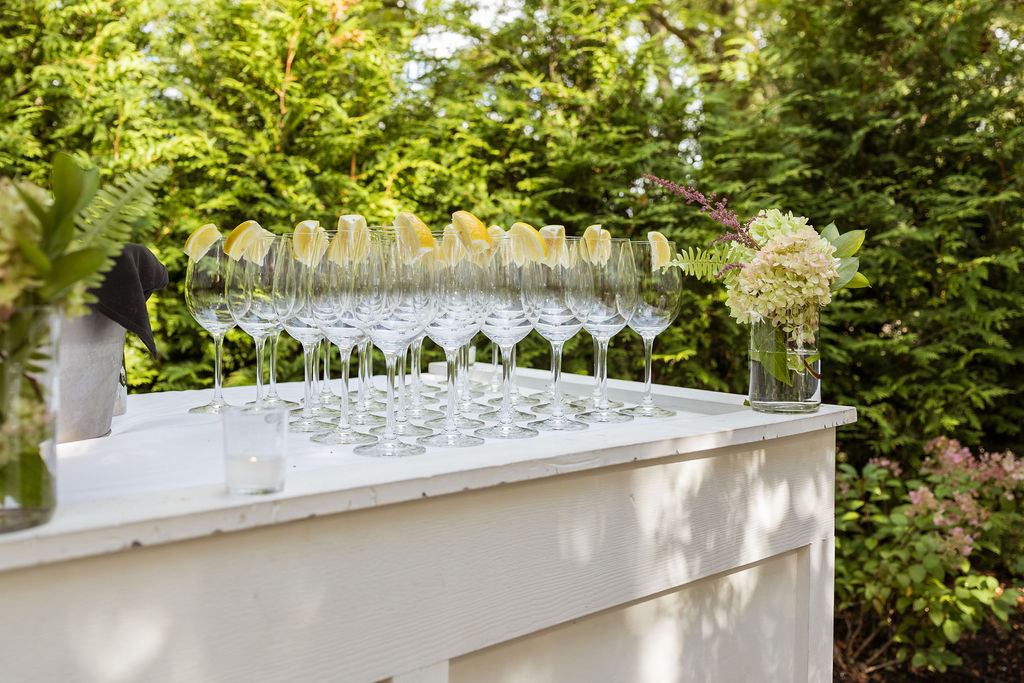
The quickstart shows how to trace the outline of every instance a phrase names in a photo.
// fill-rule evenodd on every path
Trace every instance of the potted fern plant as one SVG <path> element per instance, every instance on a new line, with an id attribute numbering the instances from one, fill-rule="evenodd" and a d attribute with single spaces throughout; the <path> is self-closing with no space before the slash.
<path id="1" fill-rule="evenodd" d="M 724 281 L 730 313 L 738 322 L 750 325 L 749 366 L 749 403 L 755 411 L 777 413 L 816 412 L 821 402 L 820 386 L 819 313 L 831 301 L 833 293 L 841 289 L 870 286 L 868 280 L 859 270 L 859 259 L 854 256 L 865 239 L 865 230 L 854 230 L 841 234 L 832 222 L 819 233 L 805 218 L 775 208 L 761 211 L 741 225 L 736 213 L 727 208 L 727 200 L 705 195 L 693 187 L 684 186 L 647 174 L 646 178 L 685 199 L 687 204 L 694 203 L 727 230 L 706 248 L 689 248 L 678 254 L 672 264 L 698 279 Z"/>
<path id="2" fill-rule="evenodd" d="M 71 156 L 58 152 L 52 163 L 49 192 L 27 181 L 0 178 L 0 396 L 0 533 L 30 527 L 48 521 L 55 508 L 55 419 L 54 382 L 57 372 L 56 346 L 60 316 L 85 313 L 89 288 L 97 285 L 132 232 L 135 222 L 149 213 L 154 201 L 149 189 L 166 177 L 166 167 L 154 167 L 125 175 L 121 180 L 100 189 L 97 170 L 81 168 Z"/>

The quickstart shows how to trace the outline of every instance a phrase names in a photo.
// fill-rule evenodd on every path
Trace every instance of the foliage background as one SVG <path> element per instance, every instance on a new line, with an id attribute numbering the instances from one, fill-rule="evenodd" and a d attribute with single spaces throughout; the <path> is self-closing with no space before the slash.
<path id="1" fill-rule="evenodd" d="M 137 235 L 170 268 L 172 285 L 150 302 L 161 357 L 151 360 L 135 342 L 128 349 L 133 390 L 205 387 L 211 379 L 212 349 L 183 306 L 181 245 L 193 228 L 210 221 L 227 230 L 248 217 L 279 233 L 308 217 L 331 225 L 341 213 L 364 213 L 372 223 L 409 209 L 439 227 L 453 210 L 468 208 L 489 223 L 562 223 L 575 233 L 598 221 L 618 235 L 642 236 L 657 229 L 686 245 L 703 245 L 719 231 L 707 218 L 639 181 L 644 171 L 724 194 L 744 217 L 772 204 L 810 217 L 811 223 L 869 230 L 861 260 L 874 288 L 845 293 L 825 312 L 825 400 L 857 406 L 861 421 L 840 432 L 840 446 L 853 463 L 878 453 L 912 460 L 925 440 L 943 433 L 991 449 L 1021 449 L 1024 282 L 1020 275 L 1024 226 L 1024 62 L 1022 3 L 990 0 L 875 0 L 675 2 L 572 0 L 490 3 L 386 0 L 249 0 L 184 3 L 167 0 L 20 0 L 0 8 L 0 171 L 42 182 L 51 155 L 59 149 L 88 154 L 107 176 L 163 162 L 172 167 L 154 224 Z M 656 382 L 744 392 L 746 331 L 726 316 L 720 288 L 688 282 L 683 314 L 656 344 Z M 615 339 L 610 359 L 611 376 L 640 378 L 642 359 L 640 340 L 628 332 Z M 235 331 L 225 347 L 229 383 L 252 382 L 252 343 Z M 567 370 L 586 371 L 591 343 L 579 336 L 566 350 Z M 534 336 L 521 347 L 520 362 L 545 367 L 547 346 Z M 298 377 L 298 350 L 285 342 L 283 374 Z"/>

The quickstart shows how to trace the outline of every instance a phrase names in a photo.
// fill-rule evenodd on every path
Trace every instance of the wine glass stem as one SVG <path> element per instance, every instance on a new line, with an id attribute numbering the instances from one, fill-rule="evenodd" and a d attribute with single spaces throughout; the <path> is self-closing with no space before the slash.
<path id="1" fill-rule="evenodd" d="M 368 396 L 368 383 L 366 375 L 366 357 L 369 351 L 369 341 L 365 340 L 358 345 L 358 363 L 357 370 L 358 380 L 357 403 L 357 413 L 363 413 L 366 409 L 366 404 Z"/>
<path id="2" fill-rule="evenodd" d="M 443 428 L 444 433 L 451 434 L 457 432 L 456 413 L 457 395 L 456 397 L 456 373 L 459 357 L 461 356 L 460 349 L 456 348 L 445 348 L 447 379 L 447 403 L 444 427 Z"/>
<path id="3" fill-rule="evenodd" d="M 504 426 L 510 425 L 514 422 L 512 414 L 512 362 L 514 351 L 514 345 L 500 346 L 502 373 L 502 400 L 499 415 L 499 423 Z"/>
<path id="4" fill-rule="evenodd" d="M 645 359 L 644 394 L 641 405 L 645 407 L 650 407 L 654 405 L 652 386 L 652 357 L 653 337 L 643 336 Z"/>
<path id="5" fill-rule="evenodd" d="M 515 371 L 517 367 L 516 356 L 516 345 L 512 345 L 510 348 L 510 365 L 511 371 L 509 377 L 509 390 L 510 394 L 513 398 L 518 397 L 519 393 L 518 388 L 518 384 L 515 375 Z M 503 359 L 505 355 L 503 351 L 502 355 Z"/>
<path id="6" fill-rule="evenodd" d="M 328 340 L 324 339 L 322 343 L 324 355 L 323 368 L 323 376 L 321 392 L 321 400 L 332 395 L 330 384 L 330 360 L 332 345 Z"/>
<path id="7" fill-rule="evenodd" d="M 468 343 L 458 349 L 458 381 L 459 393 L 464 395 L 463 398 L 468 398 L 469 386 L 469 345 Z"/>
<path id="8" fill-rule="evenodd" d="M 302 407 L 301 416 L 307 419 L 312 417 L 312 410 L 311 406 L 312 396 L 312 378 L 314 371 L 314 352 L 317 347 L 303 342 L 304 380 L 304 399 Z"/>
<path id="9" fill-rule="evenodd" d="M 561 372 L 561 366 L 563 343 L 552 343 L 552 401 L 551 418 L 554 420 L 560 419 L 564 417 L 560 384 Z"/>
<path id="10" fill-rule="evenodd" d="M 270 335 L 269 342 L 269 372 L 268 397 L 273 397 L 277 396 L 277 379 L 276 366 L 278 343 L 282 330 L 277 330 Z"/>
<path id="11" fill-rule="evenodd" d="M 391 353 L 385 353 L 386 373 L 386 389 L 385 428 L 381 437 L 382 441 L 389 442 L 397 441 L 397 436 L 395 430 L 395 380 L 397 361 L 397 354 Z"/>
<path id="12" fill-rule="evenodd" d="M 599 375 L 600 361 L 599 357 L 600 353 L 600 343 L 597 337 L 592 336 L 593 346 L 594 370 L 594 378 L 595 380 L 592 395 L 596 406 L 596 402 L 600 399 L 602 389 Z"/>
<path id="13" fill-rule="evenodd" d="M 339 410 L 340 413 L 338 421 L 339 430 L 346 431 L 350 429 L 349 414 L 349 391 L 348 387 L 349 379 L 349 367 L 352 348 L 349 344 L 343 347 L 339 346 L 339 350 L 341 363 L 340 371 L 341 379 L 341 404 Z"/>
<path id="14" fill-rule="evenodd" d="M 218 404 L 224 403 L 222 392 L 222 357 L 224 334 L 213 334 L 215 358 L 214 367 L 214 390 L 213 403 Z"/>
<path id="15" fill-rule="evenodd" d="M 596 409 L 600 411 L 608 411 L 607 384 L 607 352 L 610 339 L 606 338 L 595 339 L 596 344 L 595 365 L 595 372 L 597 387 Z"/>
<path id="16" fill-rule="evenodd" d="M 397 398 L 396 409 L 396 423 L 405 423 L 408 421 L 406 415 L 406 396 L 405 377 L 406 373 L 405 356 L 405 351 L 400 355 L 401 361 L 398 370 Z"/>
<path id="17" fill-rule="evenodd" d="M 410 402 L 414 409 L 418 409 L 422 407 L 420 367 L 421 357 L 421 350 L 423 341 L 423 337 L 417 337 L 412 344 L 410 353 L 411 359 L 411 398 Z"/>
<path id="18" fill-rule="evenodd" d="M 266 337 L 253 338 L 256 349 L 256 394 L 257 392 L 256 402 L 261 403 L 264 399 L 263 380 L 264 350 Z"/>

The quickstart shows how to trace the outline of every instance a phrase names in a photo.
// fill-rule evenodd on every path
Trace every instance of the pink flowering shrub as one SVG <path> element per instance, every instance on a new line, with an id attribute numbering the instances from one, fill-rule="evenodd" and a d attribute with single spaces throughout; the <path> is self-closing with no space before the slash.
<path id="1" fill-rule="evenodd" d="M 872 459 L 861 471 L 842 463 L 837 474 L 836 523 L 836 665 L 856 677 L 909 661 L 910 667 L 942 671 L 959 662 L 959 657 L 945 648 L 966 632 L 973 632 L 989 617 L 1005 622 L 1020 596 L 1024 571 L 1023 515 L 1019 502 L 1024 490 L 1024 460 L 1010 452 L 974 454 L 954 439 L 940 437 L 928 443 L 917 472 L 907 472 L 898 464 L 883 458 Z"/>

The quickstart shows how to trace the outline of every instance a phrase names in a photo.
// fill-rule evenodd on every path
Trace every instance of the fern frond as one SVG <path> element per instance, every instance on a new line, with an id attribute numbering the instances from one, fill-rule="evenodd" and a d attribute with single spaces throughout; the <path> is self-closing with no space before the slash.
<path id="1" fill-rule="evenodd" d="M 76 225 L 79 229 L 77 239 L 81 246 L 97 246 L 107 243 L 122 243 L 130 240 L 137 224 L 148 215 L 154 203 L 150 189 L 166 179 L 170 170 L 165 166 L 156 166 L 151 168 L 128 173 L 116 182 L 107 184 L 97 191 L 90 202 L 76 217 Z"/>
<path id="2" fill-rule="evenodd" d="M 691 247 L 681 250 L 672 264 L 680 268 L 687 274 L 704 281 L 716 281 L 724 269 L 731 264 L 725 253 L 715 250 L 710 250 Z"/>
<path id="3" fill-rule="evenodd" d="M 108 258 L 96 273 L 86 279 L 87 286 L 92 287 L 102 282 L 102 275 L 110 269 L 123 244 L 129 242 L 140 223 L 151 214 L 155 200 L 150 191 L 169 176 L 169 169 L 165 166 L 155 166 L 150 168 L 127 173 L 117 181 L 103 186 L 75 218 L 78 233 L 75 240 L 76 248 L 99 246 L 107 252 Z"/>

